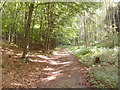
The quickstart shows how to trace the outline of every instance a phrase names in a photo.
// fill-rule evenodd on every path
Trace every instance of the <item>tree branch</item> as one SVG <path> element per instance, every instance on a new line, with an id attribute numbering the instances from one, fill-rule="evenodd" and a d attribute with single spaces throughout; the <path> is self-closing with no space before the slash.
<path id="1" fill-rule="evenodd" d="M 7 0 L 3 3 L 4 4 L 0 6 L 2 6 L 0 9 L 0 12 L 3 8 L 3 5 L 4 6 Z"/>
<path id="2" fill-rule="evenodd" d="M 36 6 L 33 8 L 36 8 L 40 5 L 46 5 L 51 3 L 49 2 L 47 3 L 40 3 Z M 51 2 L 54 3 L 56 2 Z"/>
<path id="3" fill-rule="evenodd" d="M 40 3 L 36 6 L 33 8 L 36 8 L 40 5 L 44 5 L 56 3 L 73 3 L 71 2 L 49 2 L 45 3 Z"/>

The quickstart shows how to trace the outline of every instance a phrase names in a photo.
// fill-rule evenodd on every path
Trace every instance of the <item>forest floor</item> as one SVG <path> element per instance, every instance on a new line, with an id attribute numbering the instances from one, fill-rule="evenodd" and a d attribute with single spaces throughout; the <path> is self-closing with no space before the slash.
<path id="1" fill-rule="evenodd" d="M 87 74 L 86 71 L 91 69 L 84 66 L 79 62 L 77 58 L 76 58 L 72 55 L 65 49 L 55 49 L 53 53 L 54 54 L 43 54 L 38 51 L 30 52 L 29 55 L 31 62 L 27 62 L 20 59 L 20 58 L 22 54 L 22 50 L 18 50 L 17 48 L 13 48 L 3 47 L 2 50 L 2 58 L 3 62 L 2 66 L 3 70 L 3 87 L 6 88 L 89 88 L 90 86 L 89 79 Z"/>

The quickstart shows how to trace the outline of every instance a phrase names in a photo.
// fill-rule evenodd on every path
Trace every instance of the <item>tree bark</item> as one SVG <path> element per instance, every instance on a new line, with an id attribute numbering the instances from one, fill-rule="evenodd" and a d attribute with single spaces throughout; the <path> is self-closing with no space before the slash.
<path id="1" fill-rule="evenodd" d="M 86 15 L 85 15 L 84 19 L 83 23 L 84 21 L 84 27 L 85 37 L 86 47 L 88 47 L 88 33 L 86 25 Z"/>
<path id="2" fill-rule="evenodd" d="M 35 4 L 31 3 L 30 2 L 29 11 L 27 22 L 25 29 L 25 34 L 24 47 L 22 58 L 26 60 L 29 58 L 27 58 L 28 54 L 27 56 L 28 53 L 29 47 L 29 39 L 30 27 L 31 23 L 32 15 L 34 9 L 34 5 Z"/>

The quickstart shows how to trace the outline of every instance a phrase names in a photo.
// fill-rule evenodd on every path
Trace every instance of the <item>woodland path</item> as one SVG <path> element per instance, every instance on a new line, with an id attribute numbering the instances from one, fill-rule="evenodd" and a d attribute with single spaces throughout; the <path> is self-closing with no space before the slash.
<path id="1" fill-rule="evenodd" d="M 43 81 L 38 83 L 37 87 L 40 88 L 86 88 L 90 86 L 89 81 L 88 83 L 87 77 L 85 72 L 87 68 L 83 67 L 81 63 L 80 65 L 80 63 L 77 58 L 76 58 L 72 55 L 65 49 L 59 49 L 61 50 L 57 50 L 60 52 L 56 52 L 56 53 L 52 59 L 51 58 L 52 62 L 50 63 L 54 65 L 52 66 L 48 66 L 50 67 L 46 68 L 46 72 L 47 73 L 43 72 L 43 77 L 40 78 L 44 78 Z"/>
<path id="2" fill-rule="evenodd" d="M 27 62 L 21 61 L 20 56 L 21 58 L 22 52 L 22 51 L 11 49 L 6 48 L 2 50 L 3 54 L 2 56 L 3 62 L 3 66 L 8 66 L 3 68 L 3 87 L 8 88 L 85 88 L 90 87 L 90 84 L 86 72 L 89 68 L 86 67 L 81 64 L 77 58 L 76 58 L 72 55 L 65 49 L 55 49 L 52 55 L 45 54 L 43 55 L 38 52 L 30 52 L 29 55 L 29 59 L 34 60 L 31 62 Z"/>

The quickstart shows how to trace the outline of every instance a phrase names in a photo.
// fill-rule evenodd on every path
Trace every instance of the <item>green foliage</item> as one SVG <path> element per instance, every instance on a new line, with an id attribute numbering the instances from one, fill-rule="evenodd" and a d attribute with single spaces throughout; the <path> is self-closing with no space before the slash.
<path id="1" fill-rule="evenodd" d="M 97 48 L 104 47 L 113 48 L 114 46 L 118 46 L 118 36 L 116 35 L 114 36 L 110 39 L 109 38 L 101 41 L 98 43 L 94 45 L 93 46 L 99 47 Z"/>
<path id="2" fill-rule="evenodd" d="M 37 4 L 41 2 L 32 3 L 35 5 L 33 6 L 39 6 L 36 8 L 34 8 L 33 14 L 31 20 L 32 18 L 32 21 L 30 27 L 31 27 L 30 34 L 30 45 L 34 45 L 36 43 L 38 46 L 38 42 L 40 47 L 45 48 L 44 44 L 49 43 L 50 47 L 52 47 L 53 44 L 53 48 L 57 46 L 61 42 L 68 44 L 72 44 L 73 39 L 77 38 L 79 29 L 76 28 L 75 22 L 75 18 L 77 14 L 84 14 L 81 12 L 85 11 L 89 13 L 90 10 L 92 14 L 97 8 L 101 7 L 102 4 L 101 3 L 91 2 L 70 2 L 59 2 L 47 4 L 45 1 L 44 5 L 39 5 Z M 4 6 L 4 10 L 2 19 L 3 27 L 3 36 L 6 37 L 5 40 L 8 40 L 8 36 L 11 34 L 12 39 L 17 38 L 18 43 L 17 42 L 18 46 L 22 46 L 18 44 L 23 42 L 25 28 L 25 25 L 27 20 L 26 15 L 28 15 L 30 2 L 6 2 Z M 50 40 L 50 42 L 48 42 L 47 38 L 51 39 Z M 49 9 L 48 7 L 49 4 Z M 23 38 L 21 38 L 22 36 Z"/>
<path id="3" fill-rule="evenodd" d="M 92 87 L 103 88 L 107 87 L 106 88 L 112 87 L 110 88 L 117 88 L 118 86 L 118 73 L 117 75 L 118 69 L 118 56 L 117 58 L 118 52 L 118 47 L 116 47 L 109 49 L 111 48 L 101 47 L 102 48 L 94 47 L 89 47 L 87 48 L 83 47 L 79 48 L 81 47 L 75 47 L 74 50 L 71 50 L 72 53 L 74 55 L 79 58 L 81 58 L 78 60 L 86 66 L 89 67 L 91 67 L 91 69 L 92 70 L 88 71 L 90 76 L 90 82 L 93 84 Z M 95 64 L 95 58 L 98 57 L 100 58 L 100 62 L 99 64 Z M 69 48 L 71 47 L 69 47 L 68 50 L 70 50 Z"/>
<path id="4" fill-rule="evenodd" d="M 96 82 L 98 84 L 99 82 L 99 85 L 94 86 L 96 85 L 93 85 L 93 87 L 104 88 L 104 87 L 109 88 L 109 87 L 113 88 L 117 88 L 118 86 L 118 77 L 117 72 L 118 74 L 118 68 L 114 67 L 116 66 L 103 67 L 99 66 L 101 67 L 95 67 L 90 70 L 92 71 L 89 71 L 90 77 L 91 77 L 90 80 L 92 84 L 96 84 L 94 83 Z"/>

